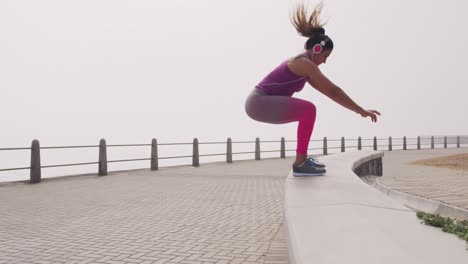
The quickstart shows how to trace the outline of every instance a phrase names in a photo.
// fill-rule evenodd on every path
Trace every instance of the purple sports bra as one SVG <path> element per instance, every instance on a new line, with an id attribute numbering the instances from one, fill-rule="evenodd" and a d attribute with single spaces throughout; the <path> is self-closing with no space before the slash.
<path id="1" fill-rule="evenodd" d="M 289 69 L 288 64 L 288 60 L 282 63 L 278 66 L 264 78 L 261 82 L 256 85 L 256 88 L 259 89 L 268 95 L 291 96 L 296 92 L 298 92 L 302 90 L 307 80 L 305 76 L 301 76 L 294 73 Z"/>

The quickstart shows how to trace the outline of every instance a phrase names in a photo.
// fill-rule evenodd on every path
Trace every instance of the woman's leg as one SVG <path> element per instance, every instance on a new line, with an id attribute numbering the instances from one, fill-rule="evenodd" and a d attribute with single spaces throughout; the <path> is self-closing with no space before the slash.
<path id="1" fill-rule="evenodd" d="M 299 122 L 297 132 L 296 165 L 298 165 L 305 161 L 307 157 L 307 151 L 309 143 L 313 130 L 316 118 L 316 106 L 310 102 L 301 99 L 284 96 L 270 96 L 257 94 L 253 92 L 246 101 L 246 113 L 253 119 L 262 122 L 277 124 L 281 124 L 298 121 Z"/>
<path id="2" fill-rule="evenodd" d="M 314 104 L 310 102 L 303 100 L 295 98 L 291 98 L 291 101 L 288 105 L 288 109 L 286 113 L 286 120 L 298 121 L 297 136 L 296 159 L 295 164 L 299 165 L 304 162 L 307 158 L 308 148 L 311 136 L 314 128 L 316 117 L 316 108 Z"/>
<path id="3" fill-rule="evenodd" d="M 312 103 L 306 102 L 305 103 L 296 101 L 295 103 L 302 113 L 300 116 L 297 133 L 298 142 L 297 143 L 297 153 L 307 155 L 308 147 L 313 130 L 316 118 L 316 107 Z"/>

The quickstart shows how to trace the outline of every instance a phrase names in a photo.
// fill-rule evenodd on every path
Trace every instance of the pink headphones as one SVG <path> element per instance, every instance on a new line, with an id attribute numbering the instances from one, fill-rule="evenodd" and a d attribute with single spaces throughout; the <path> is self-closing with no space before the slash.
<path id="1" fill-rule="evenodd" d="M 320 54 L 322 52 L 324 47 L 326 43 L 325 40 L 323 40 L 319 43 L 314 45 L 312 49 L 313 53 L 316 54 Z"/>

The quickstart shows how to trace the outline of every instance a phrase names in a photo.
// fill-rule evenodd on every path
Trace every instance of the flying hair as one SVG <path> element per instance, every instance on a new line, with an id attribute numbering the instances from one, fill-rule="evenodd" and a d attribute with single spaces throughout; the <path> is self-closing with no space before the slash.
<path id="1" fill-rule="evenodd" d="M 322 27 L 327 23 L 323 23 L 320 18 L 323 6 L 323 2 L 319 2 L 321 3 L 317 4 L 310 15 L 308 15 L 308 10 L 307 6 L 302 3 L 297 4 L 296 8 L 294 9 L 291 17 L 290 18 L 292 23 L 296 29 L 299 35 L 309 38 L 315 37 L 318 33 L 319 34 L 325 35 L 325 29 Z"/>

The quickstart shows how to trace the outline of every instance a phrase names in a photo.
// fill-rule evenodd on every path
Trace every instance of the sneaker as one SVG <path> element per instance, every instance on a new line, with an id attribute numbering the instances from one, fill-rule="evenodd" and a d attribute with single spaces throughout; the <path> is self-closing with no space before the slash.
<path id="1" fill-rule="evenodd" d="M 313 163 L 315 164 L 313 165 L 319 168 L 324 168 L 327 166 L 324 163 L 320 162 L 315 158 L 309 157 L 308 160 L 309 160 Z"/>
<path id="2" fill-rule="evenodd" d="M 326 170 L 323 168 L 316 167 L 312 161 L 308 159 L 306 161 L 299 165 L 297 165 L 293 164 L 293 175 L 297 177 L 298 176 L 320 176 L 325 174 Z"/>

